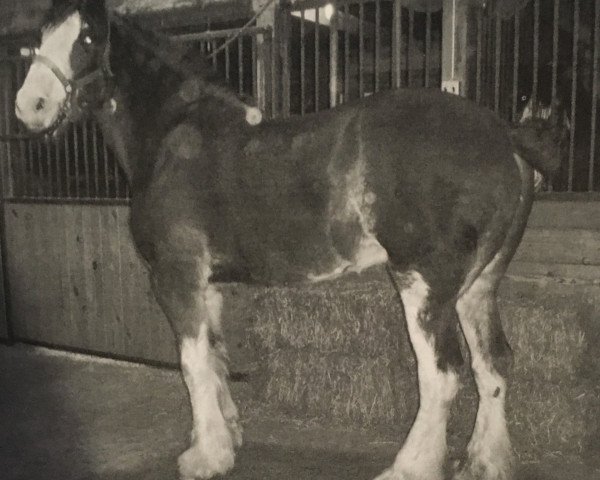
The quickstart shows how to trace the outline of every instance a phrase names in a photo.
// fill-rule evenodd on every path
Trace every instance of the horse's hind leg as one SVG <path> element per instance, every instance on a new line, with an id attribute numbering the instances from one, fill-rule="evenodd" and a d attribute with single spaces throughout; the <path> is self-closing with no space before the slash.
<path id="1" fill-rule="evenodd" d="M 479 404 L 474 429 L 467 448 L 467 456 L 456 475 L 454 480 L 509 480 L 513 478 L 514 460 L 505 415 L 506 379 L 512 358 L 512 354 L 503 331 L 497 306 L 497 288 L 518 246 L 523 235 L 533 200 L 533 170 L 519 157 L 514 155 L 522 176 L 521 193 L 515 213 L 502 245 L 491 261 L 475 279 L 472 284 L 465 286 L 458 298 L 456 307 L 461 327 L 469 347 L 472 367 L 479 395 Z"/>
<path id="2" fill-rule="evenodd" d="M 234 463 L 234 449 L 241 444 L 241 431 L 237 422 L 237 410 L 231 397 L 227 383 L 226 354 L 220 329 L 221 295 L 208 281 L 209 270 L 201 258 L 188 255 L 169 255 L 156 262 L 152 267 L 153 288 L 159 303 L 173 326 L 179 342 L 182 373 L 188 390 L 192 408 L 193 422 L 191 445 L 179 458 L 180 475 L 184 479 L 206 479 L 218 474 L 223 474 L 232 468 Z"/>
<path id="3" fill-rule="evenodd" d="M 479 403 L 475 425 L 467 450 L 467 456 L 455 477 L 456 480 L 510 480 L 513 474 L 513 455 L 505 417 L 506 377 L 511 358 L 511 353 L 502 329 L 496 301 L 496 289 L 504 270 L 498 272 L 495 263 L 491 263 L 457 302 L 457 310 L 462 328 L 470 350 L 472 368 L 476 382 L 479 396 Z"/>
<path id="4" fill-rule="evenodd" d="M 433 291 L 420 274 L 415 271 L 402 281 L 401 295 L 410 338 L 417 359 L 420 403 L 416 418 L 402 448 L 398 454 L 393 465 L 378 477 L 377 480 L 442 480 L 447 449 L 446 436 L 447 421 L 451 404 L 458 390 L 458 379 L 456 368 L 462 361 L 458 344 L 456 328 L 456 315 L 452 301 L 439 298 L 437 292 Z"/>

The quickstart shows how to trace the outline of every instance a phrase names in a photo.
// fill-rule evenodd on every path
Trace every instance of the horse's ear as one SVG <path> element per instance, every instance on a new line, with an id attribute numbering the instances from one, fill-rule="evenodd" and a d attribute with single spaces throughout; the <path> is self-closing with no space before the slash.
<path id="1" fill-rule="evenodd" d="M 85 12 L 86 16 L 101 22 L 108 20 L 108 12 L 107 12 L 105 0 L 83 0 L 81 10 Z"/>
<path id="2" fill-rule="evenodd" d="M 72 3 L 72 0 L 52 0 L 52 8 L 55 9 L 58 7 L 60 7 L 67 4 Z"/>

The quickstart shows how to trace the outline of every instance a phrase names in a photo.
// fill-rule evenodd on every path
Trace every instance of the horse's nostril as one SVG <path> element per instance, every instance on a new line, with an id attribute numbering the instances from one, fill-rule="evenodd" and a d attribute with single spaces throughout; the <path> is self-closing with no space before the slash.
<path id="1" fill-rule="evenodd" d="M 40 111 L 44 109 L 46 102 L 43 98 L 39 98 L 36 103 L 35 106 L 35 110 L 39 112 Z"/>

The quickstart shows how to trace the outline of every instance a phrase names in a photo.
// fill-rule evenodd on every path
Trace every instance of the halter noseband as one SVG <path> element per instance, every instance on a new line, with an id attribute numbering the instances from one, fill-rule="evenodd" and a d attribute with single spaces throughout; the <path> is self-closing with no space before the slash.
<path id="1" fill-rule="evenodd" d="M 61 108 L 59 116 L 55 124 L 59 123 L 67 115 L 71 105 L 73 97 L 78 98 L 78 92 L 83 88 L 90 84 L 94 83 L 95 81 L 104 79 L 109 84 L 114 75 L 111 70 L 109 57 L 110 53 L 110 26 L 109 26 L 107 39 L 104 48 L 101 65 L 91 72 L 85 75 L 69 80 L 55 63 L 47 56 L 36 54 L 33 58 L 32 63 L 40 63 L 45 66 L 52 72 L 62 85 L 66 94 L 66 98 Z"/>

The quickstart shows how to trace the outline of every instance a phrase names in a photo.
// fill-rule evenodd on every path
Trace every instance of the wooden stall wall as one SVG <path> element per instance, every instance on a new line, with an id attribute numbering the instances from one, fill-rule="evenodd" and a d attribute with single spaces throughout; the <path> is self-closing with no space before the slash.
<path id="1" fill-rule="evenodd" d="M 10 340 L 9 335 L 8 318 L 7 314 L 5 293 L 6 291 L 4 283 L 4 279 L 2 274 L 0 274 L 0 341 Z M 3 262 L 1 252 L 0 253 L 0 272 L 4 271 L 3 270 Z"/>
<path id="2" fill-rule="evenodd" d="M 177 361 L 174 338 L 168 323 L 153 298 L 147 271 L 133 246 L 128 227 L 129 206 L 23 204 L 9 203 L 5 205 L 6 224 L 7 270 L 10 280 L 9 291 L 15 339 L 128 358 L 173 363 Z"/>
<path id="3" fill-rule="evenodd" d="M 509 274 L 522 277 L 545 277 L 585 283 L 600 283 L 600 201 L 587 195 L 578 196 L 565 194 L 552 198 L 540 198 L 535 202 L 523 240 L 509 269 Z"/>

